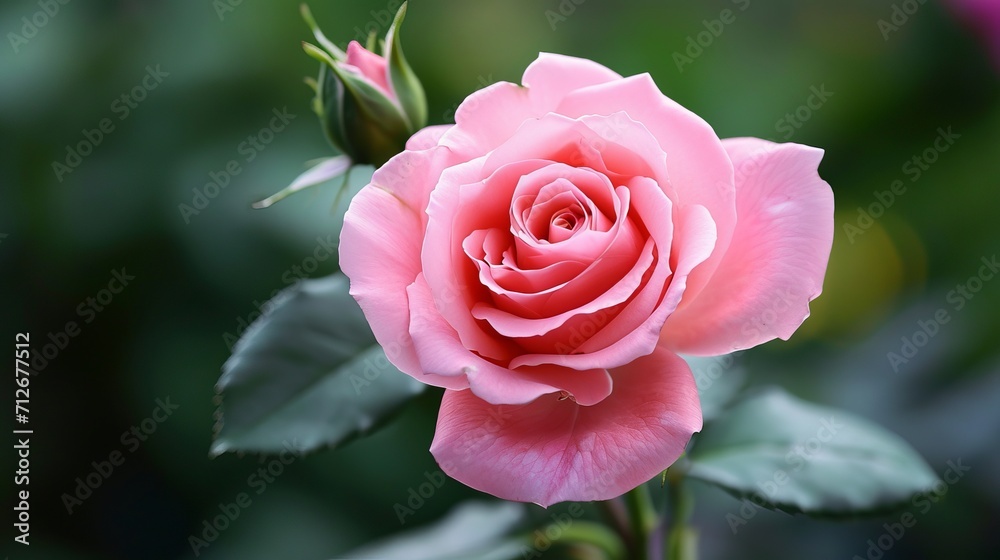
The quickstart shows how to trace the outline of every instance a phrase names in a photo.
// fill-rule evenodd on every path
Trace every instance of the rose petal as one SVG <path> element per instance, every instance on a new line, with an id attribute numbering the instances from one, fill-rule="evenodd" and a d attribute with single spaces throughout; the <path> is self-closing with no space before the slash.
<path id="1" fill-rule="evenodd" d="M 453 125 L 434 125 L 425 127 L 417 132 L 407 140 L 406 149 L 412 151 L 417 151 L 429 149 L 435 146 L 439 143 L 440 139 Z"/>
<path id="2" fill-rule="evenodd" d="M 528 66 L 523 75 L 522 84 L 528 88 L 535 106 L 543 112 L 552 111 L 567 94 L 577 89 L 621 79 L 620 75 L 598 63 L 585 59 L 550 53 L 540 53 L 537 59 Z"/>
<path id="3" fill-rule="evenodd" d="M 345 63 L 357 69 L 359 73 L 370 81 L 391 100 L 396 100 L 396 96 L 388 82 L 388 66 L 385 58 L 369 51 L 356 41 L 351 41 L 348 46 Z"/>
<path id="4" fill-rule="evenodd" d="M 440 143 L 467 160 L 479 157 L 491 151 L 510 137 L 525 120 L 533 118 L 539 115 L 532 103 L 527 89 L 508 82 L 498 82 L 475 92 L 469 95 L 456 110 L 455 118 L 456 124 L 442 136 Z"/>
<path id="5" fill-rule="evenodd" d="M 481 167 L 483 158 L 453 166 L 442 173 L 435 186 L 427 208 L 428 221 L 421 251 L 422 271 L 430 288 L 441 314 L 456 331 L 465 347 L 487 358 L 505 360 L 510 358 L 511 345 L 491 334 L 484 332 L 470 311 L 475 302 L 489 298 L 489 291 L 479 282 L 479 270 L 461 247 L 463 240 L 475 230 L 509 226 L 510 193 L 513 189 L 513 182 L 506 175 L 516 176 L 545 164 L 539 161 L 522 161 L 484 180 Z M 479 211 L 462 212 L 467 205 Z"/>
<path id="6" fill-rule="evenodd" d="M 534 310 L 538 316 L 551 317 L 580 307 L 582 303 L 593 301 L 612 288 L 634 268 L 643 255 L 646 244 L 637 227 L 629 219 L 619 218 L 607 233 L 590 232 L 579 237 L 582 242 L 591 238 L 600 239 L 601 253 L 591 259 L 584 270 L 566 282 L 537 292 L 525 293 L 506 289 L 498 284 L 492 289 L 498 298 L 505 298 L 522 307 Z M 521 257 L 521 253 L 527 248 L 518 244 L 518 264 L 533 266 L 543 265 L 550 261 L 554 264 L 563 253 L 563 246 L 550 246 L 544 260 Z M 626 216 L 629 208 L 629 191 L 621 187 L 617 193 L 621 203 L 622 216 Z M 580 254 L 566 250 L 566 260 L 579 262 Z M 534 271 L 522 271 L 527 275 Z M 644 269 L 639 271 L 640 277 Z M 567 249 L 573 248 L 568 244 Z"/>
<path id="7" fill-rule="evenodd" d="M 574 396 L 578 402 L 589 404 L 599 402 L 611 392 L 611 378 L 606 370 L 596 369 L 577 371 L 549 366 L 511 370 L 484 359 L 466 348 L 455 331 L 437 312 L 434 300 L 422 274 L 407 289 L 412 320 L 409 331 L 424 375 L 439 380 L 441 385 L 447 380 L 468 380 L 468 386 L 480 399 L 499 404 L 523 404 L 549 393 L 564 391 Z"/>
<path id="8" fill-rule="evenodd" d="M 503 143 L 490 153 L 483 166 L 487 174 L 504 165 L 526 159 L 544 159 L 567 164 L 574 167 L 589 167 L 614 174 L 612 179 L 645 176 L 653 178 L 665 185 L 670 184 L 667 176 L 666 155 L 659 147 L 656 137 L 641 124 L 619 111 L 608 116 L 573 118 L 554 113 L 547 114 L 540 118 L 527 120 Z"/>
<path id="9" fill-rule="evenodd" d="M 468 391 L 447 391 L 443 399 L 431 451 L 444 471 L 450 476 L 474 488 L 508 500 L 533 502 L 546 507 L 558 502 L 604 500 L 617 497 L 659 474 L 680 456 L 693 433 L 701 429 L 702 419 L 696 387 L 689 367 L 679 356 L 660 348 L 652 354 L 613 371 L 616 385 L 613 393 L 595 406 L 585 406 L 548 394 L 528 404 L 517 406 L 493 406 Z"/>
<path id="10" fill-rule="evenodd" d="M 585 88 L 572 92 L 560 104 L 556 112 L 574 118 L 595 114 L 610 115 L 624 110 L 632 120 L 639 122 L 650 131 L 666 154 L 670 183 L 676 193 L 675 203 L 682 206 L 692 204 L 706 207 L 716 224 L 718 236 L 714 253 L 692 273 L 688 288 L 692 294 L 697 293 L 713 274 L 728 247 L 736 225 L 735 195 L 732 164 L 714 130 L 701 118 L 662 94 L 648 74 L 642 74 L 606 84 Z"/>
<path id="11" fill-rule="evenodd" d="M 522 81 L 525 87 L 507 82 L 500 82 L 486 87 L 468 96 L 458 108 L 455 115 L 456 125 L 442 138 L 442 143 L 468 159 L 478 157 L 491 151 L 510 137 L 525 120 L 540 117 L 553 111 L 562 98 L 573 88 L 595 85 L 619 79 L 619 75 L 600 65 L 588 60 L 547 53 L 542 53 L 525 71 Z"/>
<path id="12" fill-rule="evenodd" d="M 510 232 L 495 228 L 487 230 L 476 230 L 463 241 L 463 248 L 466 254 L 479 268 L 479 281 L 495 294 L 504 294 L 508 291 L 532 293 L 548 290 L 565 283 L 577 276 L 587 267 L 587 263 L 565 260 L 540 269 L 526 270 L 517 269 L 514 259 L 510 258 L 512 241 Z M 527 315 L 539 315 L 534 310 Z"/>
<path id="13" fill-rule="evenodd" d="M 508 311 L 527 308 L 542 316 L 552 316 L 578 307 L 580 301 L 590 301 L 614 285 L 634 264 L 641 253 L 644 243 L 633 223 L 619 219 L 607 234 L 609 240 L 604 248 L 609 258 L 597 258 L 582 272 L 565 284 L 539 292 L 526 293 L 514 292 L 497 283 L 491 269 L 479 266 L 468 256 L 476 253 L 470 244 L 483 235 L 468 239 L 478 229 L 510 227 L 510 200 L 520 178 L 546 165 L 554 166 L 543 160 L 523 160 L 502 166 L 483 181 L 481 159 L 448 168 L 441 176 L 429 202 L 427 226 L 422 253 L 423 271 L 442 315 L 458 333 L 465 347 L 491 360 L 508 360 L 516 354 L 508 341 L 485 329 L 470 311 L 477 303 L 496 298 L 508 298 L 513 307 L 496 300 L 497 306 Z M 621 187 L 615 200 L 621 199 L 621 206 L 615 208 L 617 214 L 624 217 L 628 212 L 628 190 Z M 561 254 L 560 245 L 547 246 L 547 256 L 554 259 Z M 528 265 L 545 266 L 541 260 Z"/>
<path id="14" fill-rule="evenodd" d="M 386 349 L 390 361 L 403 372 L 418 377 L 422 373 L 408 333 L 409 317 L 406 289 L 421 271 L 420 244 L 424 229 L 424 209 L 439 170 L 449 164 L 450 153 L 442 148 L 423 152 L 403 152 L 392 159 L 375 172 L 371 182 L 354 197 L 345 216 L 339 249 L 341 270 L 351 279 L 350 292 L 360 304 L 379 343 Z"/>
<path id="15" fill-rule="evenodd" d="M 474 317 L 487 321 L 500 335 L 517 338 L 528 337 L 535 337 L 547 334 L 564 325 L 573 317 L 591 314 L 614 307 L 626 301 L 636 292 L 643 278 L 653 261 L 653 241 L 649 240 L 630 270 L 626 271 L 611 287 L 587 298 L 580 298 L 581 303 L 573 309 L 549 316 L 536 317 L 530 316 L 518 316 L 492 306 L 481 303 L 476 304 L 472 310 Z"/>
<path id="16" fill-rule="evenodd" d="M 739 219 L 732 243 L 708 285 L 693 299 L 684 303 L 667 322 L 663 334 L 663 343 L 676 351 L 696 355 L 716 355 L 752 347 L 778 337 L 787 340 L 809 314 L 808 302 L 820 294 L 833 239 L 833 196 L 830 186 L 818 176 L 817 169 L 823 154 L 822 150 L 796 144 L 777 144 L 753 138 L 742 138 L 723 141 L 737 170 L 737 210 Z"/>
<path id="17" fill-rule="evenodd" d="M 627 306 L 611 317 L 595 314 L 593 328 L 578 327 L 581 332 L 599 329 L 601 330 L 578 345 L 558 354 L 524 354 L 513 359 L 509 365 L 514 367 L 547 363 L 577 369 L 585 369 L 599 366 L 610 368 L 626 364 L 653 351 L 658 343 L 664 322 L 677 307 L 685 290 L 690 273 L 711 254 L 715 241 L 715 227 L 712 218 L 704 207 L 688 206 L 679 210 L 673 236 L 672 246 L 679 254 L 665 294 L 660 287 L 670 273 L 670 268 L 660 260 L 646 286 Z M 637 196 L 653 193 L 656 186 L 644 179 L 632 185 Z M 649 209 L 656 208 L 650 204 L 643 204 Z"/>
<path id="18" fill-rule="evenodd" d="M 560 262 L 575 261 L 588 263 L 605 251 L 619 225 L 618 218 L 622 216 L 622 201 L 606 176 L 591 169 L 572 167 L 563 163 L 553 163 L 520 177 L 513 195 L 510 230 L 515 236 L 516 268 L 526 273 Z M 567 238 L 555 241 L 537 233 L 539 229 L 549 230 L 552 216 L 559 207 L 559 201 L 570 197 L 587 216 L 583 221 L 588 225 L 585 230 L 575 232 Z M 544 228 L 538 223 L 544 221 Z"/>

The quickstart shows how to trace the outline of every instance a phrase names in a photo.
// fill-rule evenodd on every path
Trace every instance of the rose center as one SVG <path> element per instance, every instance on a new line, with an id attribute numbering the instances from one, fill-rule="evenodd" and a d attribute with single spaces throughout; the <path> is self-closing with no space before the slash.
<path id="1" fill-rule="evenodd" d="M 590 213 L 580 198 L 581 193 L 571 186 L 564 184 L 554 184 L 543 188 L 536 196 L 530 198 L 530 203 L 526 205 L 522 212 L 527 231 L 540 243 L 557 243 L 567 240 L 580 230 L 589 228 Z"/>
<path id="2" fill-rule="evenodd" d="M 559 212 L 552 217 L 550 224 L 549 237 L 551 238 L 553 234 L 552 228 L 557 228 L 571 232 L 575 230 L 585 217 L 582 209 L 578 204 Z"/>

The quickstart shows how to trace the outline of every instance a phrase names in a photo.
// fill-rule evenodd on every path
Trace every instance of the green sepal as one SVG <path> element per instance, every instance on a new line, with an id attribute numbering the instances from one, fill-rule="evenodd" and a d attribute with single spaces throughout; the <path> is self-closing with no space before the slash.
<path id="1" fill-rule="evenodd" d="M 427 103 L 425 93 L 421 83 L 407 62 L 403 53 L 399 35 L 401 26 L 405 16 L 408 2 L 404 2 L 400 7 L 388 31 L 385 42 L 385 56 L 389 69 L 389 80 L 391 88 L 396 95 L 410 125 L 410 132 L 414 133 L 427 125 Z"/>
<path id="2" fill-rule="evenodd" d="M 315 20 L 307 4 L 300 4 L 300 12 L 304 21 L 309 27 L 318 43 L 334 57 L 338 60 L 342 60 L 346 59 L 346 53 L 329 40 L 321 30 Z"/>

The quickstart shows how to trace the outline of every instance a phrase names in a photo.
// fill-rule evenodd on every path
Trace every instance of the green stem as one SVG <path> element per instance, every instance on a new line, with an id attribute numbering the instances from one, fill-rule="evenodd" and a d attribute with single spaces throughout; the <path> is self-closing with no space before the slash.
<path id="1" fill-rule="evenodd" d="M 656 528 L 657 524 L 657 516 L 647 486 L 643 484 L 625 494 L 624 498 L 629 515 L 633 538 L 631 542 L 633 548 L 631 558 L 635 560 L 649 560 L 649 537 Z"/>
<path id="2" fill-rule="evenodd" d="M 597 502 L 597 505 L 602 512 L 607 521 L 628 545 L 631 549 L 632 535 L 628 516 L 622 496 L 613 499 Z"/>
<path id="3" fill-rule="evenodd" d="M 577 520 L 565 526 L 558 527 L 559 531 L 552 534 L 544 528 L 524 536 L 522 541 L 542 552 L 546 551 L 553 543 L 580 543 L 590 545 L 605 553 L 607 557 L 616 560 L 623 560 L 627 558 L 625 545 L 617 533 L 602 524 L 581 520 Z M 540 545 L 537 541 L 543 541 Z"/>
<path id="4" fill-rule="evenodd" d="M 670 524 L 670 529 L 667 542 L 667 560 L 697 560 L 697 531 L 688 524 L 694 505 L 693 497 L 689 488 L 683 483 L 685 469 L 679 468 L 669 470 L 667 476 L 671 511 Z"/>

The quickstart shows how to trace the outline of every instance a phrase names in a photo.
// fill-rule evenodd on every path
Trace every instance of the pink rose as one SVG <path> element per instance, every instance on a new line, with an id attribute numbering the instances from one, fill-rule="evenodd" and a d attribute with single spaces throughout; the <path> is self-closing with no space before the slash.
<path id="1" fill-rule="evenodd" d="M 706 355 L 727 353 L 791 335 L 808 315 L 808 302 L 820 294 L 833 236 L 832 189 L 817 174 L 822 150 L 749 138 L 722 141 L 702 119 L 661 94 L 648 74 L 625 78 L 592 61 L 543 53 L 525 72 L 522 86 L 500 82 L 473 94 L 458 109 L 455 126 L 428 127 L 413 137 L 404 151 L 382 166 L 350 205 L 341 237 L 341 266 L 379 342 L 397 368 L 425 383 L 446 388 L 431 450 L 444 471 L 463 483 L 505 499 L 549 504 L 614 498 L 655 476 L 677 459 L 702 422 L 697 390 L 689 367 L 676 353 Z"/>

